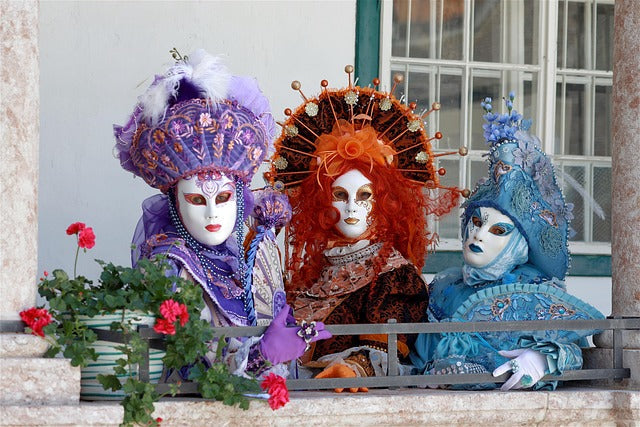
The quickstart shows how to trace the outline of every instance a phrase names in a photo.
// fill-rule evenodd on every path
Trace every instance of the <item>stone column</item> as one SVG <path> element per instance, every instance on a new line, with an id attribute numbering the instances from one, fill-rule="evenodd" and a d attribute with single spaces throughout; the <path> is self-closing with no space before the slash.
<path id="1" fill-rule="evenodd" d="M 0 1 L 0 41 L 2 48 L 0 55 L 0 136 L 1 143 L 0 158 L 0 204 L 2 211 L 0 218 L 0 320 L 18 320 L 20 311 L 36 304 L 37 237 L 38 161 L 39 127 L 38 7 L 36 2 L 4 1 Z"/>
<path id="2" fill-rule="evenodd" d="M 36 304 L 37 240 L 38 228 L 37 205 L 38 196 L 39 98 L 38 2 L 31 0 L 0 0 L 0 206 L 2 210 L 0 217 L 0 321 L 19 320 L 19 312 Z M 5 331 L 0 334 L 0 362 L 3 378 L 3 386 L 0 390 L 0 405 L 57 404 L 77 403 L 79 396 L 79 371 L 63 359 L 41 359 L 47 348 L 46 340 L 33 335 Z"/>
<path id="3" fill-rule="evenodd" d="M 612 113 L 612 315 L 622 317 L 640 317 L 640 166 L 637 161 L 640 150 L 640 54 L 640 3 L 636 0 L 616 0 L 614 11 L 614 53 Z M 623 364 L 631 369 L 631 379 L 624 382 L 631 387 L 640 386 L 640 331 L 628 331 L 623 334 L 624 347 Z M 594 341 L 600 347 L 611 348 L 611 334 L 604 334 Z"/>
<path id="4" fill-rule="evenodd" d="M 612 269 L 613 291 L 612 310 L 615 316 L 640 316 L 640 166 L 638 162 L 640 146 L 640 4 L 635 0 L 616 0 L 614 12 L 614 68 L 613 73 L 612 120 L 613 136 L 612 205 L 613 229 L 612 252 Z"/>

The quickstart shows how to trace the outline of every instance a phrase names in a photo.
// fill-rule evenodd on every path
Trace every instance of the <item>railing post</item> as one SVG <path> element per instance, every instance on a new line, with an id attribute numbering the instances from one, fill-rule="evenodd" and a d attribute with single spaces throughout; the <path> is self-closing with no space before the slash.
<path id="1" fill-rule="evenodd" d="M 614 327 L 612 331 L 613 333 L 612 341 L 613 361 L 613 369 L 619 369 L 623 367 L 623 350 L 624 346 L 623 341 L 623 335 L 622 330 L 618 327 Z M 615 378 L 615 382 L 620 382 L 624 379 L 620 378 Z M 619 319 L 619 316 L 611 316 L 612 319 Z"/>
<path id="2" fill-rule="evenodd" d="M 387 341 L 388 358 L 387 375 L 390 376 L 397 376 L 398 374 L 397 344 L 397 333 L 389 333 Z M 387 324 L 393 324 L 397 323 L 396 319 L 388 319 Z"/>
<path id="3" fill-rule="evenodd" d="M 144 339 L 146 344 L 142 360 L 139 364 L 138 369 L 138 380 L 145 382 L 149 382 L 149 349 L 150 341 L 147 334 L 140 334 L 143 339 Z M 139 334 L 143 329 L 148 329 L 148 325 L 138 325 L 138 330 Z"/>

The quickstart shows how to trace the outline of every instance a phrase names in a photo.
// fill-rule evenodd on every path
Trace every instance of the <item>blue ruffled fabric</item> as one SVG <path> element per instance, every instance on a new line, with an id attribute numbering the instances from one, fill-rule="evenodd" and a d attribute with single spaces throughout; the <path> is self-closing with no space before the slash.
<path id="1" fill-rule="evenodd" d="M 562 282 L 547 279 L 542 272 L 527 264 L 516 268 L 506 276 L 511 283 L 506 283 L 504 278 L 483 285 L 469 286 L 464 282 L 460 268 L 449 269 L 437 275 L 430 285 L 430 303 L 428 311 L 429 322 L 515 321 L 521 320 L 592 319 L 605 318 L 600 312 L 588 304 L 566 293 Z M 500 355 L 498 351 L 519 348 L 532 348 L 546 355 L 550 373 L 559 375 L 566 370 L 579 369 L 582 365 L 581 351 L 578 345 L 588 336 L 598 332 L 593 330 L 545 330 L 541 331 L 505 331 L 472 333 L 419 334 L 415 344 L 415 349 L 410 356 L 413 364 L 420 373 L 437 373 L 447 370 L 446 366 L 452 358 L 464 366 L 483 366 L 489 373 L 508 360 Z M 556 382 L 540 382 L 534 388 L 556 388 Z M 462 386 L 467 389 L 488 388 L 487 384 Z"/>

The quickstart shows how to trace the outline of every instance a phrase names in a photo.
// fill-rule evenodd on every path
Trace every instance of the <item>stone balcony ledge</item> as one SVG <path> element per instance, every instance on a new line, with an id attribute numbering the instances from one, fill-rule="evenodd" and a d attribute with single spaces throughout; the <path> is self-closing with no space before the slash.
<path id="1" fill-rule="evenodd" d="M 555 391 L 457 391 L 424 389 L 372 390 L 367 393 L 341 393 L 312 391 L 292 392 L 290 404 L 273 412 L 265 401 L 253 401 L 248 412 L 222 403 L 191 398 L 166 398 L 157 403 L 154 416 L 163 418 L 162 426 L 201 426 L 205 425 L 230 426 L 282 426 L 367 425 L 476 425 L 484 423 L 495 425 L 599 425 L 623 426 L 640 425 L 640 390 L 621 390 L 567 386 Z M 117 426 L 122 418 L 122 407 L 116 402 L 82 402 L 77 405 L 49 406 L 0 406 L 0 426 L 68 426 L 72 425 Z"/>

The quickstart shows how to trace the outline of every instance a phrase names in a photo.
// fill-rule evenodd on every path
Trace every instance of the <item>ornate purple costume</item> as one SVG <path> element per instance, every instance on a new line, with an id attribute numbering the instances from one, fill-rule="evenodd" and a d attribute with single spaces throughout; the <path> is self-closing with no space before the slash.
<path id="1" fill-rule="evenodd" d="M 181 58 L 163 76 L 158 76 L 139 101 L 126 125 L 113 126 L 121 165 L 164 193 L 150 197 L 142 203 L 143 213 L 133 237 L 132 263 L 164 253 L 173 269 L 169 274 L 190 278 L 202 287 L 207 309 L 201 314 L 214 326 L 235 326 L 268 325 L 284 307 L 288 315 L 274 229 L 286 225 L 292 213 L 286 197 L 268 189 L 259 192 L 256 203 L 248 185 L 262 161 L 271 150 L 275 125 L 268 103 L 254 79 L 230 76 L 218 60 L 200 49 L 188 57 Z M 287 345 L 287 351 L 274 351 L 276 339 L 268 340 L 256 336 L 246 340 L 230 340 L 227 360 L 236 374 L 265 374 L 266 368 L 286 376 L 286 367 L 281 362 L 297 357 L 297 347 L 308 344 L 298 337 Z M 244 225 L 251 215 L 253 238 L 244 254 Z M 291 333 L 280 330 L 286 327 L 283 313 L 279 332 L 269 334 L 280 337 Z"/>

